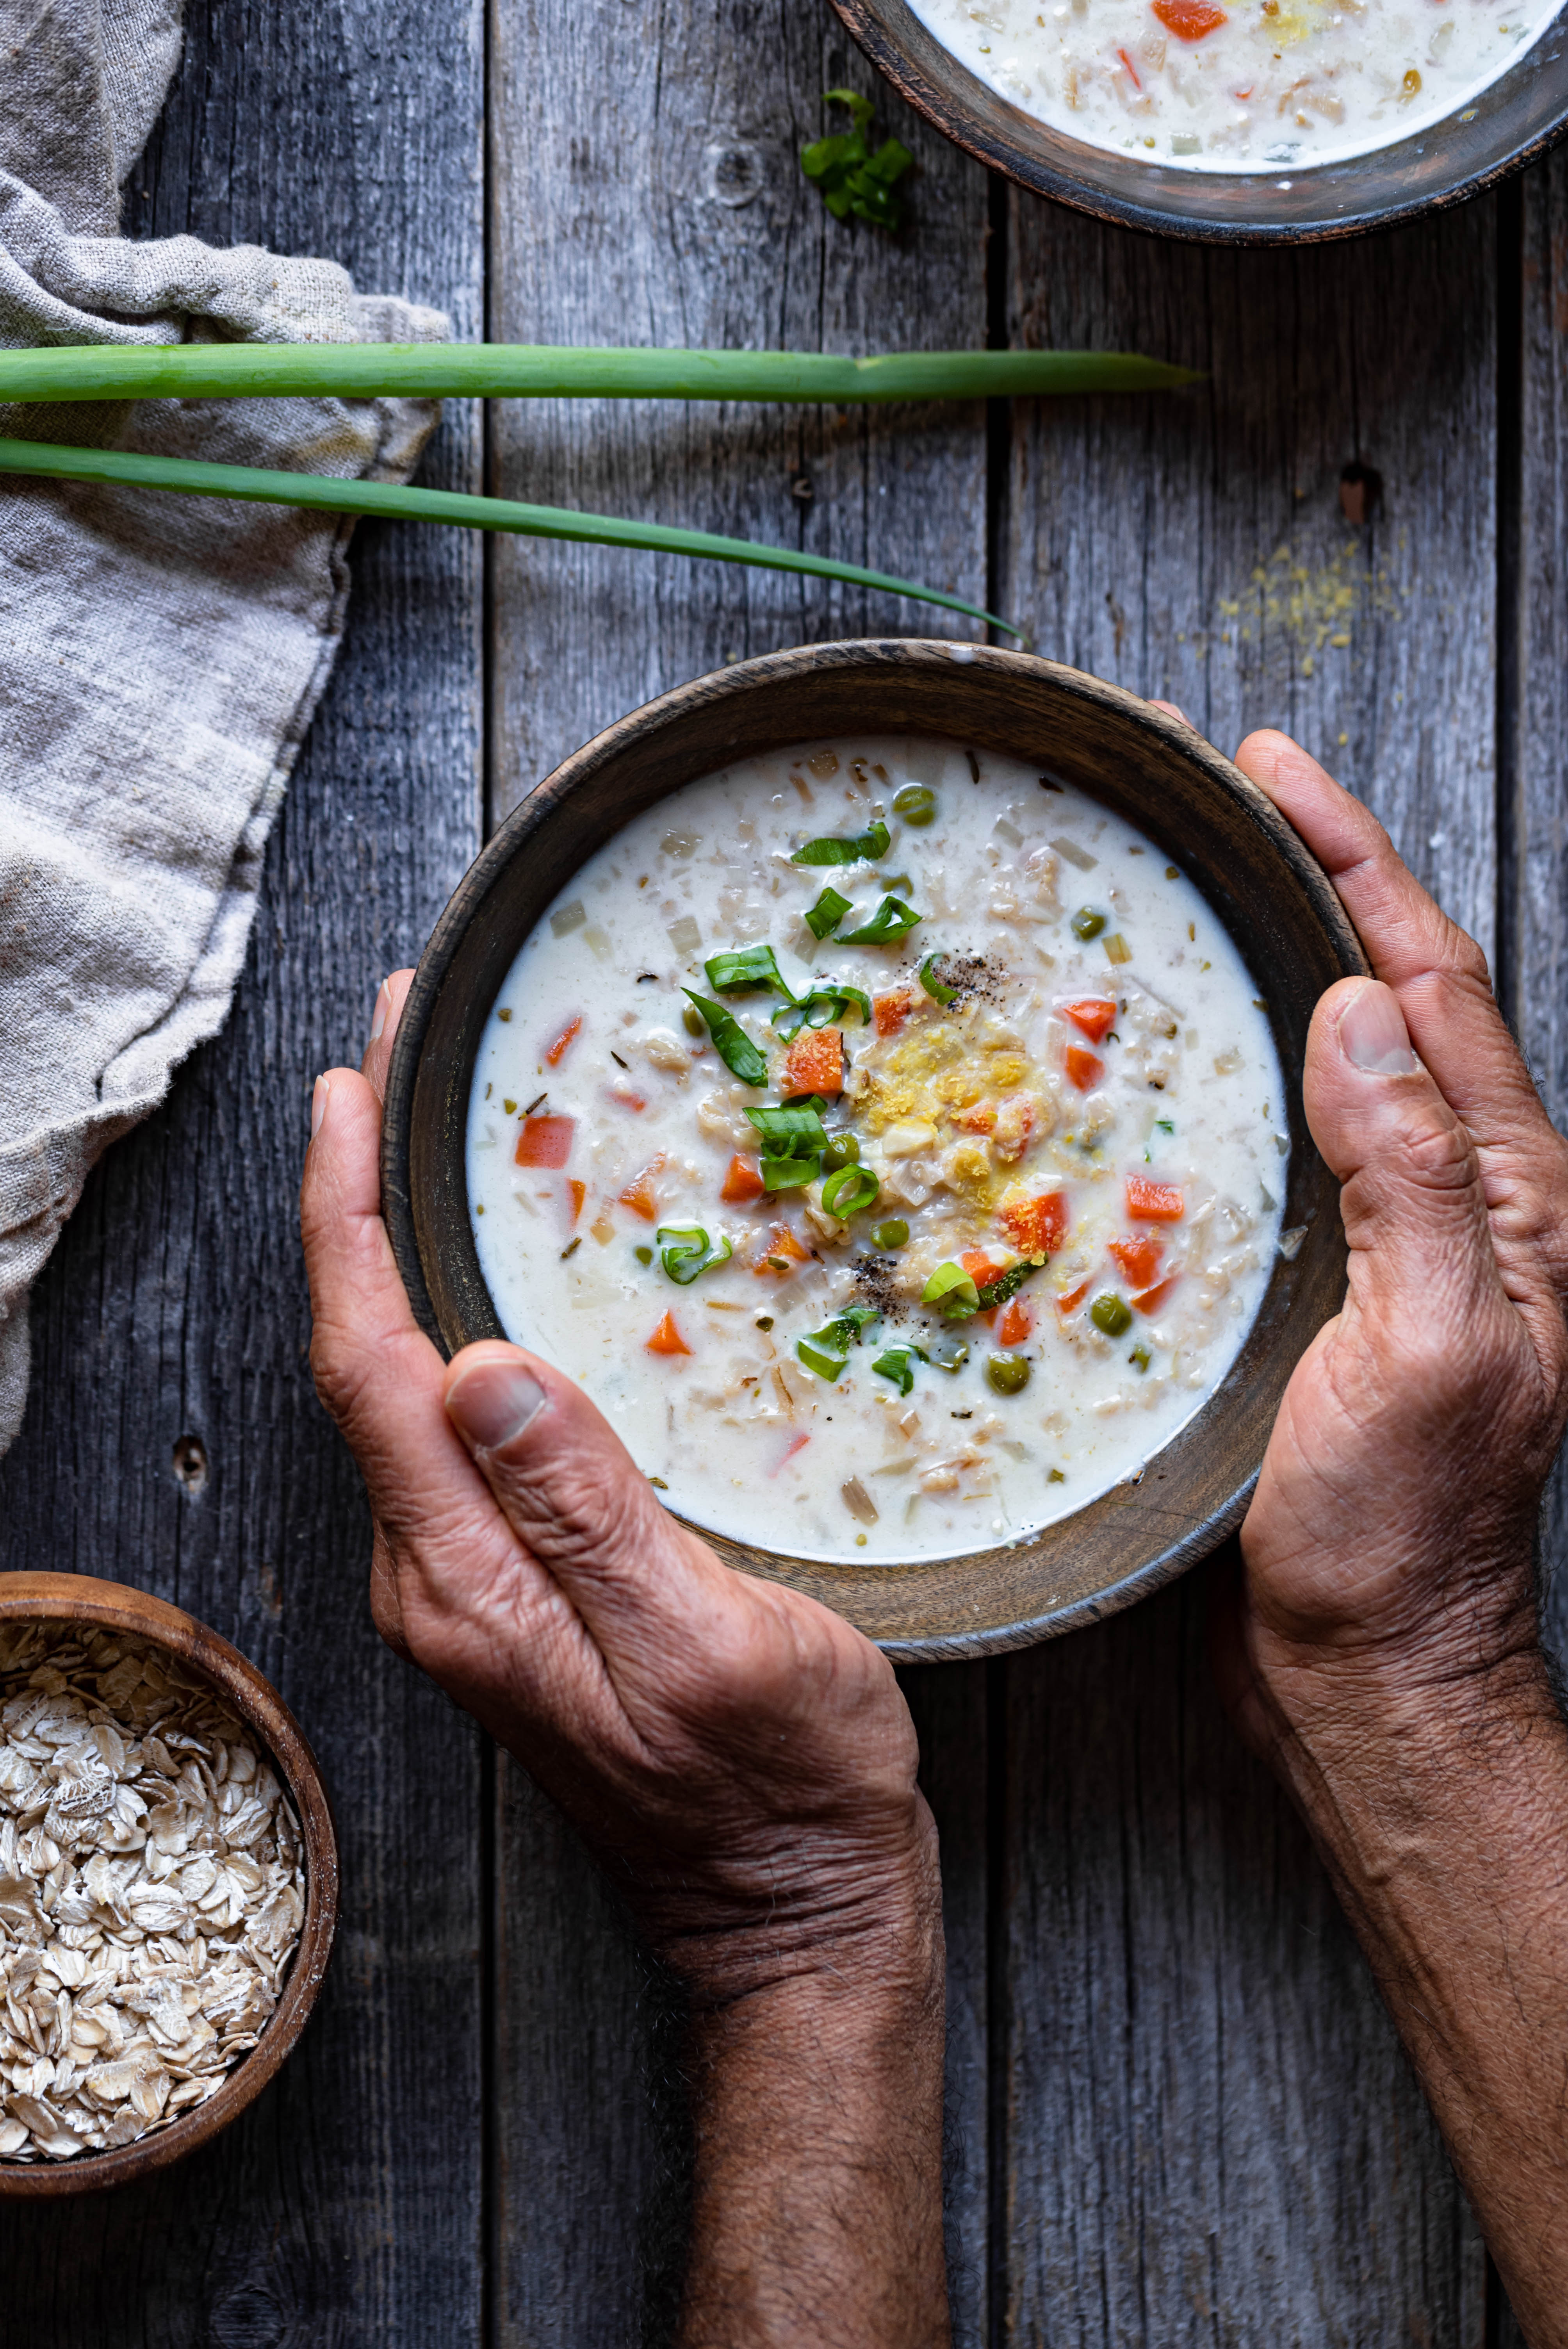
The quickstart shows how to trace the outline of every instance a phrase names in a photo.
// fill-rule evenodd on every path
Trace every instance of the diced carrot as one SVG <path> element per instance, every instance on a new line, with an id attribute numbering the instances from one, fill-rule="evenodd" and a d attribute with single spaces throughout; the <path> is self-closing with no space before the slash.
<path id="1" fill-rule="evenodd" d="M 520 1165 L 558 1170 L 565 1166 L 572 1150 L 575 1120 L 566 1116 L 545 1115 L 523 1118 L 515 1149 L 515 1163 Z"/>
<path id="2" fill-rule="evenodd" d="M 1093 1088 L 1104 1074 L 1105 1063 L 1093 1053 L 1079 1046 L 1068 1045 L 1065 1054 L 1066 1071 L 1071 1083 L 1082 1092 Z"/>
<path id="3" fill-rule="evenodd" d="M 1146 1315 L 1151 1315 L 1159 1311 L 1181 1276 L 1178 1273 L 1171 1276 L 1157 1285 L 1133 1296 L 1130 1301 L 1135 1310 Z"/>
<path id="4" fill-rule="evenodd" d="M 609 1096 L 620 1105 L 638 1113 L 647 1107 L 646 1098 L 636 1091 L 624 1075 L 616 1079 L 608 1089 Z"/>
<path id="5" fill-rule="evenodd" d="M 1152 12 L 1166 29 L 1186 43 L 1199 41 L 1228 21 L 1227 11 L 1211 0 L 1152 0 Z"/>
<path id="6" fill-rule="evenodd" d="M 770 1477 L 776 1477 L 789 1463 L 810 1440 L 810 1433 L 799 1433 L 792 1439 L 774 1468 L 769 1472 Z"/>
<path id="7" fill-rule="evenodd" d="M 827 1098 L 838 1097 L 842 1092 L 843 1075 L 841 1030 L 829 1025 L 820 1029 L 803 1030 L 789 1046 L 785 1063 L 781 1091 L 785 1097 L 818 1094 Z"/>
<path id="8" fill-rule="evenodd" d="M 692 1350 L 684 1340 L 676 1326 L 672 1310 L 667 1310 L 645 1344 L 645 1350 L 663 1356 L 690 1355 Z"/>
<path id="9" fill-rule="evenodd" d="M 764 1195 L 766 1189 L 756 1161 L 738 1154 L 732 1156 L 720 1194 L 721 1199 L 725 1204 L 747 1204 Z"/>
<path id="10" fill-rule="evenodd" d="M 1130 1219 L 1156 1222 L 1173 1222 L 1181 1219 L 1184 1212 L 1184 1196 L 1177 1188 L 1134 1174 L 1127 1176 L 1125 1189 L 1127 1212 Z"/>
<path id="11" fill-rule="evenodd" d="M 1058 1297 L 1057 1300 L 1057 1310 L 1064 1315 L 1075 1310 L 1088 1295 L 1092 1285 L 1092 1278 L 1087 1278 L 1072 1290 Z"/>
<path id="12" fill-rule="evenodd" d="M 665 1162 L 662 1153 L 635 1176 L 618 1195 L 619 1200 L 649 1223 L 656 1221 L 659 1210 L 653 1186 L 653 1178 L 659 1173 Z"/>
<path id="13" fill-rule="evenodd" d="M 574 1225 L 579 1217 L 585 1199 L 587 1187 L 585 1182 L 576 1178 L 571 1178 L 569 1186 L 572 1197 L 572 1220 Z"/>
<path id="14" fill-rule="evenodd" d="M 999 1219 L 1021 1255 L 1031 1257 L 1057 1254 L 1066 1238 L 1068 1223 L 1068 1210 L 1066 1194 L 1057 1192 L 1009 1201 L 1001 1207 Z"/>
<path id="15" fill-rule="evenodd" d="M 998 1331 L 999 1342 L 1005 1347 L 1017 1346 L 1026 1340 L 1032 1330 L 1032 1316 L 1021 1299 L 1014 1298 L 1007 1305 L 1003 1314 Z"/>
<path id="16" fill-rule="evenodd" d="M 961 1130 L 971 1133 L 988 1133 L 995 1129 L 997 1120 L 997 1111 L 994 1106 L 983 1103 L 953 1112 L 953 1123 Z"/>
<path id="17" fill-rule="evenodd" d="M 1097 1045 L 1103 1041 L 1116 1017 L 1117 1007 L 1114 1001 L 1098 999 L 1086 999 L 1064 1006 L 1064 1015 L 1092 1043 Z"/>
<path id="18" fill-rule="evenodd" d="M 1162 1243 L 1151 1235 L 1133 1239 L 1110 1241 L 1108 1251 L 1118 1263 L 1132 1288 L 1147 1288 L 1155 1281 Z"/>
<path id="19" fill-rule="evenodd" d="M 959 1259 L 965 1272 L 981 1287 L 996 1278 L 1001 1268 L 987 1251 L 971 1250 L 964 1252 Z"/>
<path id="20" fill-rule="evenodd" d="M 557 1067 L 583 1027 L 583 1019 L 581 1015 L 576 1015 L 563 1027 L 546 1049 L 545 1061 L 552 1067 Z"/>
<path id="21" fill-rule="evenodd" d="M 810 1261 L 809 1251 L 803 1247 L 787 1224 L 776 1223 L 771 1226 L 767 1247 L 752 1268 L 758 1276 L 771 1275 L 776 1278 L 785 1278 L 793 1268 L 794 1263 Z"/>
<path id="22" fill-rule="evenodd" d="M 913 999 L 908 989 L 901 989 L 872 998 L 872 1011 L 876 1035 L 881 1039 L 895 1034 L 907 1018 L 913 1007 Z"/>

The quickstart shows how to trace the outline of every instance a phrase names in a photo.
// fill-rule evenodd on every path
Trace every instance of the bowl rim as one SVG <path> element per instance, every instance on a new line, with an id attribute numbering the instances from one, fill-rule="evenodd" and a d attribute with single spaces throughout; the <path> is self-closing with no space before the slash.
<path id="1" fill-rule="evenodd" d="M 209 2143 L 257 2099 L 297 2043 L 320 1992 L 336 1930 L 340 1891 L 338 1847 L 330 1805 L 318 1764 L 294 1717 L 266 1677 L 224 1638 L 178 1607 L 127 1584 L 49 1570 L 0 1573 L 0 1623 L 31 1619 L 90 1622 L 163 1646 L 212 1684 L 263 1742 L 282 1775 L 300 1821 L 305 1873 L 306 1914 L 277 2007 L 252 2048 L 207 2100 L 172 2123 L 129 2145 L 58 2162 L 21 2164 L 0 2158 L 0 2200 L 38 2200 L 123 2186 L 160 2170 Z"/>
<path id="2" fill-rule="evenodd" d="M 472 926 L 483 919 L 490 895 L 532 835 L 595 771 L 652 740 L 693 708 L 826 667 L 882 668 L 900 664 L 975 666 L 1003 679 L 1044 673 L 1069 694 L 1099 703 L 1198 766 L 1224 795 L 1243 803 L 1307 896 L 1346 975 L 1370 975 L 1360 940 L 1326 872 L 1265 793 L 1192 728 L 1124 688 L 1042 657 L 953 639 L 855 638 L 786 649 L 738 663 L 671 689 L 605 728 L 544 777 L 501 821 L 442 911 L 420 957 L 397 1029 L 385 1096 L 381 1156 L 382 1215 L 416 1319 L 445 1355 L 448 1350 L 423 1268 L 413 1196 L 414 1109 L 424 1045 L 449 969 Z M 1256 1481 L 1256 1466 L 1220 1504 L 1123 1578 L 1081 1599 L 1001 1623 L 906 1638 L 871 1636 L 894 1662 L 963 1661 L 1019 1649 L 1117 1613 L 1181 1574 L 1240 1524 Z"/>
<path id="3" fill-rule="evenodd" d="M 1071 166 L 1074 153 L 1111 158 L 1114 152 L 1080 142 L 1011 104 L 937 39 L 905 0 L 831 0 L 835 11 L 870 63 L 934 129 L 987 168 L 1037 194 L 1115 224 L 1188 243 L 1264 247 L 1334 242 L 1374 233 L 1464 203 L 1537 160 L 1568 133 L 1568 85 L 1557 116 L 1490 160 L 1463 172 L 1454 181 L 1393 202 L 1340 214 L 1275 222 L 1209 218 L 1163 208 L 1153 194 L 1147 202 L 1121 196 Z M 1406 147 L 1416 152 L 1456 119 L 1452 111 L 1428 128 L 1339 164 L 1264 165 L 1244 172 L 1181 175 L 1184 181 L 1212 178 L 1225 184 L 1276 180 L 1287 170 L 1294 182 L 1313 184 L 1312 174 L 1382 161 L 1388 166 Z M 1061 150 L 1061 164 L 1044 163 L 981 118 L 994 107 L 999 117 L 1014 114 Z M 1547 42 L 1568 34 L 1566 5 L 1477 98 L 1500 92 Z M 944 88 L 919 51 L 927 46 L 988 101 L 982 110 L 965 107 L 956 92 Z"/>

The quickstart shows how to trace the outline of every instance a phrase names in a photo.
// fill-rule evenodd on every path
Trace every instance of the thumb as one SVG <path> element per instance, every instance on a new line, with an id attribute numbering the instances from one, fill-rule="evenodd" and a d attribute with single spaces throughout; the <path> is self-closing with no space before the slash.
<path id="1" fill-rule="evenodd" d="M 1397 995 L 1376 979 L 1350 979 L 1331 988 L 1316 1007 L 1308 1040 L 1304 1092 L 1307 1121 L 1322 1155 L 1342 1185 L 1342 1212 L 1352 1260 L 1353 1288 L 1370 1279 L 1385 1305 L 1400 1315 L 1430 1309 L 1443 1298 L 1499 1286 L 1479 1162 L 1470 1133 L 1413 1050 Z"/>

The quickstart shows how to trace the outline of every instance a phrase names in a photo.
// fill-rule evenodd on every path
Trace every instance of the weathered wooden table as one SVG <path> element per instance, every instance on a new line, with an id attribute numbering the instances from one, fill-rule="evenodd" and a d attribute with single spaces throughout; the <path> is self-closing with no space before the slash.
<path id="1" fill-rule="evenodd" d="M 877 349 L 1013 341 L 1140 348 L 1209 370 L 1190 397 L 841 414 L 673 406 L 452 408 L 425 479 L 804 544 L 948 585 L 1028 626 L 1042 650 L 1181 705 L 1225 748 L 1261 721 L 1289 726 L 1374 802 L 1412 864 L 1485 944 L 1557 1113 L 1568 1112 L 1568 162 L 1418 230 L 1333 249 L 1247 255 L 1159 244 L 1013 195 L 876 92 L 921 167 L 904 243 L 833 223 L 794 168 L 828 86 L 872 81 L 821 0 L 769 12 L 739 1 L 342 1 L 331 9 L 211 0 L 127 208 L 129 229 L 335 254 L 366 285 L 445 305 L 460 337 Z M 358 1051 L 379 977 L 413 957 L 489 824 L 605 720 L 727 659 L 810 638 L 935 629 L 918 609 L 771 576 L 410 529 L 360 533 L 349 641 L 274 833 L 248 968 L 225 1033 L 182 1071 L 165 1109 L 100 1166 L 36 1300 L 36 1386 L 24 1436 L 0 1468 L 0 1561 L 119 1576 L 191 1608 L 273 1673 L 317 1745 L 345 1838 L 346 1922 L 319 2015 L 278 2085 L 218 2148 L 139 2190 L 0 2221 L 0 2334 L 35 2349 L 609 2349 L 638 2340 L 676 2230 L 650 2106 L 646 2002 L 636 1956 L 589 1864 L 551 1810 L 432 1689 L 379 1648 L 366 1610 L 366 1516 L 355 1472 L 312 1396 L 294 1192 L 314 1073 Z M 1226 1728 L 1206 1675 L 1202 1574 L 1108 1626 L 1002 1662 L 907 1675 L 944 1842 L 950 1954 L 951 2253 L 960 2343 L 1496 2349 L 1519 2339 L 1422 2102 L 1301 1827 Z M 1341 511 L 1343 469 L 1375 468 L 1383 492 L 1363 527 Z"/>

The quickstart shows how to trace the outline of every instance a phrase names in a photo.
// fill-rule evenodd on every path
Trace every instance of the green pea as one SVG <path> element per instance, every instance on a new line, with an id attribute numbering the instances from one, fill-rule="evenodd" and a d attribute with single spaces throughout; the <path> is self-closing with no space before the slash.
<path id="1" fill-rule="evenodd" d="M 1074 935 L 1083 941 L 1088 942 L 1099 936 L 1106 926 L 1106 916 L 1086 905 L 1079 909 L 1071 918 L 1069 926 Z"/>
<path id="2" fill-rule="evenodd" d="M 688 1005 L 683 1011 L 683 1019 L 686 1031 L 695 1037 L 701 1037 L 707 1033 L 706 1025 L 699 1012 L 693 1007 Z"/>
<path id="3" fill-rule="evenodd" d="M 830 1133 L 821 1155 L 821 1167 L 824 1173 L 835 1172 L 849 1164 L 859 1163 L 861 1153 L 858 1138 L 851 1133 Z"/>
<path id="4" fill-rule="evenodd" d="M 909 783 L 895 794 L 892 803 L 893 811 L 913 828 L 923 828 L 932 824 L 936 813 L 935 794 L 926 786 Z"/>
<path id="5" fill-rule="evenodd" d="M 901 1247 L 908 1243 L 909 1227 L 906 1222 L 899 1219 L 892 1219 L 877 1226 L 872 1234 L 873 1244 L 879 1249 L 886 1250 Z"/>
<path id="6" fill-rule="evenodd" d="M 653 1247 L 639 1245 L 634 1251 L 636 1260 L 645 1267 L 652 1264 L 654 1254 Z"/>
<path id="7" fill-rule="evenodd" d="M 1089 1310 L 1089 1318 L 1096 1327 L 1109 1337 L 1119 1337 L 1131 1326 L 1131 1313 L 1126 1302 L 1114 1293 L 1105 1292 L 1094 1300 Z"/>
<path id="8" fill-rule="evenodd" d="M 1017 1394 L 1029 1383 L 1032 1367 L 1023 1357 L 1006 1352 L 991 1355 L 986 1363 L 986 1378 L 992 1388 L 1001 1394 Z"/>

